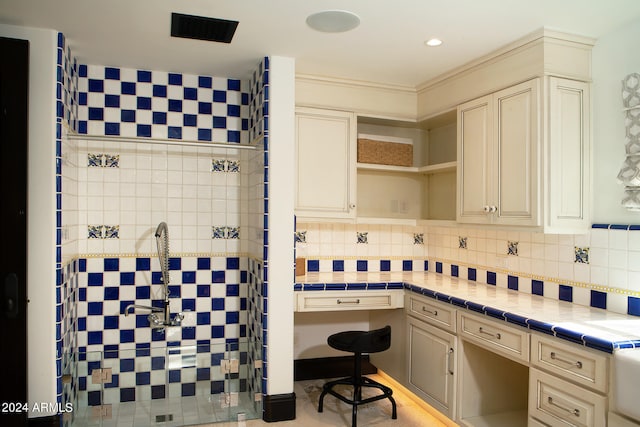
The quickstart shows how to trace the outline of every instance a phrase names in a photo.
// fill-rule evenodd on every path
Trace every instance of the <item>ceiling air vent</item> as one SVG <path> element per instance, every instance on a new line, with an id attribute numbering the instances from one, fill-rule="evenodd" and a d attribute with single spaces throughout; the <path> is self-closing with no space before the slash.
<path id="1" fill-rule="evenodd" d="M 234 34 L 239 21 L 234 21 L 182 14 L 172 13 L 171 28 L 171 36 L 185 38 L 219 42 L 230 43 Z"/>

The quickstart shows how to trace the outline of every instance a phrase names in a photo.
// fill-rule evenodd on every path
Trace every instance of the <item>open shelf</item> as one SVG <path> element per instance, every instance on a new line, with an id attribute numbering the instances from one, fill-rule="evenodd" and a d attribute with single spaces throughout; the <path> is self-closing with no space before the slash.
<path id="1" fill-rule="evenodd" d="M 526 427 L 528 422 L 527 416 L 529 368 L 525 365 L 519 363 L 464 340 L 462 340 L 463 349 L 458 352 L 462 357 L 459 370 L 460 397 L 459 420 L 462 425 L 469 427 Z"/>
<path id="2" fill-rule="evenodd" d="M 375 164 L 369 163 L 357 163 L 357 168 L 360 170 L 383 171 L 390 172 L 406 173 L 425 174 L 429 174 L 455 171 L 458 163 L 455 161 L 448 162 L 424 166 L 418 167 L 411 167 Z"/>
<path id="3" fill-rule="evenodd" d="M 364 117 L 358 117 L 358 138 L 400 144 L 410 144 L 412 148 L 412 165 L 402 166 L 358 162 L 356 166 L 357 174 L 357 223 L 374 223 L 415 225 L 420 221 L 455 221 L 456 215 L 457 126 L 456 111 L 452 110 L 433 118 L 419 122 L 397 121 Z"/>

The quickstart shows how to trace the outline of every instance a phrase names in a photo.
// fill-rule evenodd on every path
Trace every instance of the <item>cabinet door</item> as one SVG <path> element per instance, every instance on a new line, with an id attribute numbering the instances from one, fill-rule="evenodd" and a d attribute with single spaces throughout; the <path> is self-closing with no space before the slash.
<path id="1" fill-rule="evenodd" d="M 496 206 L 494 223 L 510 225 L 522 225 L 533 226 L 540 225 L 539 202 L 539 156 L 540 158 L 538 95 L 539 79 L 535 79 L 494 93 L 494 134 L 493 167 L 489 168 L 493 175 L 494 191 L 492 206 Z"/>
<path id="2" fill-rule="evenodd" d="M 411 317 L 407 317 L 407 335 L 408 381 L 409 389 L 425 400 L 429 404 L 452 419 L 454 412 L 455 383 L 454 378 L 455 373 L 457 340 L 455 336 Z"/>
<path id="3" fill-rule="evenodd" d="M 493 139 L 492 135 L 493 107 L 492 96 L 486 96 L 463 104 L 458 107 L 458 131 L 457 135 L 458 145 L 458 183 L 457 188 L 458 198 L 457 221 L 468 223 L 491 223 L 491 217 L 487 212 L 490 202 L 491 177 L 488 172 L 492 169 L 492 147 Z"/>
<path id="4" fill-rule="evenodd" d="M 549 193 L 546 226 L 549 232 L 583 232 L 590 227 L 589 217 L 590 181 L 590 95 L 588 83 L 558 78 L 549 77 L 549 101 L 548 126 L 549 132 L 546 146 L 545 161 L 547 162 L 548 178 L 547 188 Z"/>
<path id="5" fill-rule="evenodd" d="M 296 215 L 305 217 L 354 218 L 355 214 L 356 162 L 356 130 L 355 115 L 349 112 L 303 108 L 298 108 L 296 112 Z"/>

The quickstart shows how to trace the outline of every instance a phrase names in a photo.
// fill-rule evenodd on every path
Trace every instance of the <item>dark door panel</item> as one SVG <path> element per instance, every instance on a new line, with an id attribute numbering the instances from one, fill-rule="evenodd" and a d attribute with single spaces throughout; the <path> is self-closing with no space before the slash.
<path id="1" fill-rule="evenodd" d="M 0 55 L 3 59 L 0 65 L 0 255 L 0 374 L 0 426 L 21 426 L 26 424 L 27 413 L 23 409 L 28 408 L 27 395 L 27 300 L 27 175 L 28 119 L 28 81 L 29 41 L 0 38 Z"/>

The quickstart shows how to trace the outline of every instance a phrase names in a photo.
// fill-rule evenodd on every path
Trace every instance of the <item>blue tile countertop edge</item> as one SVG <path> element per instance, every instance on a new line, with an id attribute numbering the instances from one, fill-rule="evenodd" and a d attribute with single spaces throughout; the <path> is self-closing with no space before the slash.
<path id="1" fill-rule="evenodd" d="M 583 333 L 567 327 L 533 318 L 528 318 L 519 314 L 506 311 L 500 309 L 461 298 L 405 281 L 378 281 L 372 282 L 359 281 L 355 282 L 331 283 L 307 282 L 294 284 L 294 292 L 304 291 L 365 290 L 399 290 L 403 289 L 480 314 L 515 325 L 556 337 L 560 339 L 612 354 L 615 350 L 628 349 L 640 349 L 640 339 L 633 338 L 626 340 L 609 340 L 593 335 Z"/>

